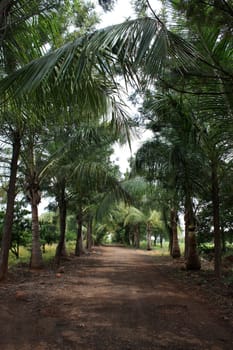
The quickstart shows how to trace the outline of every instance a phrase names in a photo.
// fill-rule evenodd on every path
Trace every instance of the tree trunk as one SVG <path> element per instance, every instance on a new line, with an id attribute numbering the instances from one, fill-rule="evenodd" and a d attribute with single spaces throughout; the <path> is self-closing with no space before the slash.
<path id="1" fill-rule="evenodd" d="M 8 263 L 10 244 L 11 246 L 12 231 L 14 212 L 14 207 L 16 191 L 16 182 L 18 162 L 20 151 L 21 143 L 20 136 L 17 131 L 14 135 L 13 143 L 12 156 L 10 168 L 10 176 L 9 185 L 7 193 L 7 204 L 5 218 L 3 227 L 1 247 L 0 258 L 0 280 L 2 280 L 6 277 L 8 270 Z"/>
<path id="2" fill-rule="evenodd" d="M 163 238 L 161 234 L 160 236 L 160 246 L 162 249 L 163 245 Z"/>
<path id="3" fill-rule="evenodd" d="M 151 224 L 149 223 L 147 223 L 147 250 L 151 250 Z"/>
<path id="4" fill-rule="evenodd" d="M 130 225 L 126 225 L 125 227 L 124 242 L 128 245 L 130 246 Z"/>
<path id="5" fill-rule="evenodd" d="M 188 259 L 188 254 L 189 238 L 189 227 L 190 223 L 189 216 L 189 211 L 186 205 L 185 206 L 184 222 L 185 224 L 185 240 L 184 255 L 185 259 Z"/>
<path id="6" fill-rule="evenodd" d="M 168 246 L 170 256 L 172 256 L 173 244 L 173 234 L 172 227 L 169 225 L 167 225 L 168 232 L 169 238 L 169 248 Z"/>
<path id="7" fill-rule="evenodd" d="M 198 253 L 196 239 L 196 221 L 194 215 L 193 209 L 192 202 L 191 198 L 188 196 L 186 197 L 185 206 L 185 225 L 186 239 L 185 243 L 186 247 L 185 249 L 186 267 L 189 270 L 198 270 L 201 268 L 201 264 L 200 259 Z"/>
<path id="8" fill-rule="evenodd" d="M 130 234 L 131 244 L 133 248 L 135 245 L 135 236 L 134 229 L 135 229 L 133 226 L 133 231 L 130 230 Z"/>
<path id="9" fill-rule="evenodd" d="M 76 256 L 80 256 L 84 251 L 83 249 L 82 232 L 82 210 L 81 208 L 77 216 L 77 237 L 76 241 L 75 254 Z"/>
<path id="10" fill-rule="evenodd" d="M 86 247 L 89 252 L 91 251 L 92 245 L 92 224 L 93 220 L 92 216 L 90 216 L 88 217 L 87 230 L 87 238 Z"/>
<path id="11" fill-rule="evenodd" d="M 172 236 L 172 250 L 171 254 L 173 258 L 178 258 L 181 256 L 179 244 L 178 238 L 177 227 L 177 211 L 173 209 L 171 211 L 171 218 Z"/>
<path id="12" fill-rule="evenodd" d="M 215 249 L 214 264 L 215 274 L 219 279 L 221 276 L 221 259 L 222 255 L 221 242 L 220 218 L 219 209 L 219 186 L 217 170 L 217 162 L 213 161 L 212 162 L 211 166 L 212 174 L 212 198 L 213 214 L 214 236 L 214 245 Z"/>
<path id="13" fill-rule="evenodd" d="M 136 224 L 134 227 L 134 244 L 136 249 L 139 249 L 140 247 L 140 235 L 139 224 Z"/>
<path id="14" fill-rule="evenodd" d="M 38 204 L 40 203 L 41 199 L 39 188 L 39 183 L 38 176 L 36 172 L 37 171 L 32 171 L 27 177 L 27 184 L 26 191 L 27 197 L 30 202 L 31 206 L 32 222 L 32 246 L 30 264 L 30 268 L 35 269 L 41 269 L 43 266 L 43 262 L 41 249 L 40 238 L 39 222 L 38 215 Z"/>
<path id="15" fill-rule="evenodd" d="M 17 255 L 17 259 L 19 259 L 19 249 L 20 245 L 18 241 L 16 247 Z"/>
<path id="16" fill-rule="evenodd" d="M 226 239 L 225 235 L 226 237 L 223 225 L 221 228 L 221 232 L 222 244 L 222 252 L 225 253 L 226 251 Z"/>
<path id="17" fill-rule="evenodd" d="M 190 226 L 188 234 L 188 238 L 189 242 L 188 247 L 188 257 L 186 261 L 186 266 L 187 270 L 200 270 L 201 266 L 200 258 L 199 257 L 197 253 L 197 248 L 196 237 L 195 228 Z"/>
<path id="18" fill-rule="evenodd" d="M 65 183 L 63 187 L 62 185 L 61 188 L 60 195 L 58 199 L 59 215 L 59 223 L 60 233 L 59 242 L 57 246 L 56 251 L 55 260 L 58 265 L 60 262 L 61 257 L 67 257 L 68 255 L 66 250 L 65 241 L 66 226 L 67 206 L 65 196 Z"/>
<path id="19" fill-rule="evenodd" d="M 32 216 L 32 248 L 31 253 L 30 268 L 35 269 L 41 269 L 43 266 L 43 262 L 41 249 L 40 240 L 39 224 L 38 215 L 38 203 L 33 203 L 31 204 Z"/>

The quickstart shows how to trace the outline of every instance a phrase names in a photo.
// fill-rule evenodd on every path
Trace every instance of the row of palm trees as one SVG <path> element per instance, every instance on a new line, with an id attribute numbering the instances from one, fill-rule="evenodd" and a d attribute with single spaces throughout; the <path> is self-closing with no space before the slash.
<path id="1" fill-rule="evenodd" d="M 181 33 L 170 28 L 152 11 L 150 15 L 92 32 L 90 26 L 85 34 L 80 36 L 58 48 L 53 44 L 51 32 L 46 36 L 39 34 L 48 32 L 48 19 L 52 7 L 45 1 L 36 2 L 26 17 L 8 27 L 8 19 L 20 9 L 26 13 L 28 9 L 24 1 L 16 3 L 10 1 L 2 3 L 5 16 L 0 28 L 1 34 L 1 52 L 4 63 L 1 72 L 0 94 L 2 98 L 1 129 L 3 134 L 7 131 L 6 125 L 11 120 L 8 125 L 13 146 L 5 224 L 4 228 L 0 264 L 0 278 L 6 275 L 9 246 L 11 238 L 10 231 L 13 220 L 13 207 L 16 190 L 17 167 L 21 147 L 27 154 L 24 159 L 31 164 L 30 171 L 25 171 L 27 182 L 27 193 L 32 206 L 34 229 L 37 233 L 37 216 L 36 209 L 40 199 L 39 188 L 41 174 L 45 174 L 45 170 L 39 173 L 35 166 L 35 143 L 46 142 L 55 137 L 55 128 L 67 128 L 72 136 L 72 129 L 83 131 L 82 120 L 110 124 L 113 135 L 109 144 L 118 137 L 130 139 L 129 126 L 130 122 L 120 95 L 119 74 L 125 79 L 126 84 L 130 84 L 140 91 L 154 87 L 163 96 L 148 99 L 150 105 L 146 110 L 151 121 L 151 127 L 155 134 L 155 143 L 160 146 L 149 145 L 150 156 L 155 152 L 157 158 L 148 161 L 146 144 L 137 154 L 137 163 L 146 166 L 146 174 L 153 181 L 159 181 L 170 190 L 175 189 L 175 195 L 170 199 L 171 209 L 177 212 L 177 198 L 183 197 L 187 224 L 187 252 L 190 246 L 195 247 L 195 234 L 196 220 L 193 210 L 193 202 L 197 197 L 195 174 L 199 178 L 201 173 L 192 170 L 202 162 L 202 157 L 210 163 L 214 225 L 216 253 L 215 260 L 216 272 L 220 275 L 219 230 L 219 174 L 222 162 L 231 151 L 231 129 L 227 129 L 232 115 L 232 83 L 231 46 L 232 38 L 217 20 L 211 28 L 208 23 L 199 23 L 195 12 L 191 21 L 184 24 Z M 118 189 L 117 194 L 127 198 L 126 194 L 115 180 L 96 164 L 96 158 L 87 164 L 82 157 L 86 156 L 84 147 L 77 148 L 79 162 L 75 169 L 66 172 L 67 176 L 61 180 L 61 201 L 58 208 L 64 202 L 66 181 L 75 174 L 79 180 L 93 179 L 94 172 L 104 178 L 108 188 Z M 24 53 L 18 50 L 17 40 L 23 37 L 23 33 L 34 33 L 35 37 L 24 37 L 25 49 Z M 80 222 L 83 208 L 81 201 L 84 192 L 80 185 L 78 218 Z M 189 9 L 190 1 L 184 2 L 175 2 L 185 14 Z M 42 54 L 46 43 L 51 43 L 52 50 Z M 65 238 L 61 238 L 59 252 L 62 248 Z M 96 140 L 95 136 L 91 135 L 94 145 L 95 149 Z M 177 154 L 179 167 L 175 167 Z M 46 172 L 53 167 L 45 166 Z M 64 237 L 64 223 L 61 225 Z M 64 216 L 64 207 L 60 212 Z M 41 22 L 45 31 L 41 30 Z M 34 235 L 38 242 L 38 234 Z M 66 149 L 66 143 L 61 148 Z M 205 10 L 209 10 L 207 3 Z"/>
<path id="2" fill-rule="evenodd" d="M 183 210 L 184 214 L 186 243 L 185 253 L 188 268 L 200 268 L 200 262 L 196 250 L 196 244 L 198 221 L 198 208 L 203 200 L 212 204 L 212 219 L 209 229 L 213 226 L 213 231 L 215 251 L 215 271 L 217 276 L 221 276 L 221 242 L 222 244 L 220 225 L 224 228 L 224 212 L 219 213 L 224 201 L 223 195 L 226 179 L 232 171 L 232 103 L 233 99 L 232 90 L 233 79 L 232 62 L 232 37 L 230 33 L 232 28 L 227 30 L 222 20 L 230 15 L 228 11 L 230 6 L 229 2 L 222 2 L 221 6 L 200 3 L 208 17 L 210 12 L 222 11 L 222 19 L 218 12 L 218 18 L 206 22 L 200 20 L 198 11 L 191 12 L 192 2 L 178 2 L 166 1 L 173 4 L 173 10 L 179 10 L 180 32 L 186 30 L 185 36 L 196 48 L 199 54 L 198 65 L 192 65 L 184 67 L 181 65 L 166 71 L 161 80 L 148 90 L 144 96 L 143 114 L 148 126 L 154 133 L 153 140 L 143 145 L 137 154 L 136 165 L 138 170 L 142 170 L 149 180 L 159 182 L 169 192 L 171 210 Z M 177 21 L 176 11 L 173 18 Z"/>
<path id="3" fill-rule="evenodd" d="M 108 145 L 115 141 L 118 136 L 128 134 L 126 122 L 127 118 L 120 99 L 116 99 L 118 86 L 99 74 L 97 70 L 89 75 L 84 74 L 80 80 L 76 80 L 72 73 L 67 75 L 57 71 L 58 66 L 63 69 L 69 62 L 65 59 L 62 63 L 62 53 L 63 49 L 72 48 L 73 43 L 69 43 L 54 52 L 61 54 L 56 67 L 52 52 L 43 57 L 44 44 L 54 46 L 59 39 L 59 35 L 55 32 L 59 15 L 56 10 L 59 2 L 50 3 L 45 1 L 35 2 L 28 8 L 27 3 L 23 2 L 2 2 L 5 23 L 1 27 L 5 32 L 1 42 L 1 51 L 3 64 L 1 68 L 2 82 L 12 81 L 10 89 L 2 91 L 1 132 L 4 142 L 12 144 L 12 155 L 8 172 L 10 180 L 8 184 L 6 212 L 2 236 L 0 267 L 0 280 L 6 276 L 14 213 L 14 203 L 18 188 L 21 184 L 17 180 L 18 174 L 23 174 L 23 189 L 31 206 L 32 216 L 32 244 L 31 267 L 37 268 L 42 266 L 42 259 L 39 236 L 38 205 L 41 200 L 41 185 L 43 180 L 51 171 L 56 172 L 56 176 L 51 174 L 60 185 L 59 192 L 63 194 L 63 199 L 57 194 L 61 219 L 61 231 L 64 235 L 64 205 L 66 194 L 65 186 L 68 179 L 81 176 L 85 177 L 85 172 L 90 163 L 90 154 L 101 142 Z M 29 60 L 34 67 L 34 73 L 30 72 L 26 73 L 26 84 L 17 82 L 18 72 L 24 72 Z M 117 181 L 109 176 L 104 168 L 101 173 L 107 178 L 103 182 L 107 186 L 109 181 L 113 188 L 119 188 Z M 30 82 L 35 83 L 37 88 L 28 93 L 27 87 Z M 47 70 L 49 65 L 56 73 L 56 77 L 50 77 Z M 63 174 L 67 172 L 66 176 L 59 175 L 60 171 L 55 170 L 62 161 Z M 79 47 L 73 60 L 83 55 Z M 16 15 L 19 10 L 21 15 L 21 22 Z M 78 152 L 72 156 L 76 159 L 76 164 L 71 156 L 71 152 Z M 104 154 L 98 158 L 98 162 L 103 161 Z M 80 43 L 84 42 L 82 38 L 76 40 Z M 51 41 L 54 35 L 57 41 Z M 64 131 L 58 135 L 59 129 Z M 65 166 L 72 168 L 63 170 Z M 36 83 L 38 76 L 41 81 Z M 71 167 L 67 162 L 73 162 Z M 55 84 L 59 79 L 60 85 Z M 49 31 L 48 24 L 53 32 Z M 27 57 L 24 52 L 29 52 Z M 8 27 L 8 20 L 11 22 Z"/>

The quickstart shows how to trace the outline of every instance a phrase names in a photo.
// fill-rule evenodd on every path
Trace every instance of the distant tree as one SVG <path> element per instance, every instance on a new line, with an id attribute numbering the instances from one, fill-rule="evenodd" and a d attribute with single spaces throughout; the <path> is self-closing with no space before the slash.
<path id="1" fill-rule="evenodd" d="M 12 235 L 10 247 L 10 251 L 14 254 L 17 259 L 19 258 L 19 250 L 20 246 L 26 247 L 30 245 L 31 241 L 31 234 L 30 229 L 31 225 L 30 221 L 28 217 L 29 211 L 24 207 L 25 203 L 25 202 L 21 200 L 20 202 L 19 200 L 15 202 L 14 221 L 12 231 Z M 4 220 L 5 212 L 1 210 L 0 215 L 0 237 L 1 239 L 3 224 L 4 226 Z"/>

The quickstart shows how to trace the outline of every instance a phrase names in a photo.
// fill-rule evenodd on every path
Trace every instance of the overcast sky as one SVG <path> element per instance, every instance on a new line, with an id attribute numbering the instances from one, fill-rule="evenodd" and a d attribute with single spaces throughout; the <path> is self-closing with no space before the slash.
<path id="1" fill-rule="evenodd" d="M 134 12 L 129 0 L 117 0 L 113 10 L 110 12 L 104 12 L 99 5 L 98 7 L 101 14 L 101 22 L 99 26 L 100 27 L 105 27 L 114 24 L 120 23 L 124 21 L 126 19 L 130 17 L 134 18 Z"/>
<path id="2" fill-rule="evenodd" d="M 98 6 L 100 10 L 101 16 L 101 22 L 100 27 L 103 27 L 123 22 L 125 20 L 130 17 L 130 18 L 134 18 L 135 14 L 130 0 L 116 0 L 116 3 L 113 10 L 110 12 L 105 12 Z M 160 7 L 161 9 L 161 1 L 159 0 L 151 0 L 150 3 L 153 8 L 158 14 Z"/>

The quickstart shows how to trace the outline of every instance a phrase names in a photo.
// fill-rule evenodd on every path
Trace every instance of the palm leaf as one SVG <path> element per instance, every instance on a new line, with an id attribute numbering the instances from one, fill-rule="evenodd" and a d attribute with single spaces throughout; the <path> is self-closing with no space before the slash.
<path id="1" fill-rule="evenodd" d="M 80 161 L 75 168 L 73 172 L 73 176 L 77 179 L 77 183 L 81 183 L 86 185 L 88 189 L 96 190 L 100 190 L 104 191 L 108 190 L 113 195 L 114 193 L 114 200 L 116 201 L 123 200 L 127 202 L 130 198 L 129 193 L 125 190 L 123 188 L 120 183 L 110 172 L 106 170 L 107 169 L 98 162 L 94 162 Z"/>
<path id="2" fill-rule="evenodd" d="M 74 93 L 73 89 L 78 86 L 77 92 L 80 91 L 90 79 L 93 80 L 93 73 L 97 71 L 102 74 L 108 82 L 115 83 L 114 74 L 120 67 L 126 78 L 130 81 L 139 69 L 153 78 L 161 73 L 162 68 L 171 64 L 171 59 L 173 59 L 175 65 L 185 67 L 194 64 L 199 55 L 189 43 L 173 33 L 167 30 L 165 26 L 161 26 L 156 19 L 148 18 L 140 18 L 117 25 L 108 27 L 97 31 L 91 35 L 87 35 L 77 39 L 48 54 L 29 63 L 10 76 L 2 80 L 0 90 L 1 95 L 7 91 L 9 95 L 17 95 L 22 96 L 30 93 L 45 83 L 50 85 L 50 93 L 55 89 L 56 94 L 60 96 L 64 91 L 64 82 L 67 93 Z"/>
<path id="3" fill-rule="evenodd" d="M 124 225 L 125 226 L 130 223 L 132 224 L 136 224 L 144 222 L 146 222 L 146 218 L 147 219 L 143 212 L 135 207 L 131 206 L 128 209 L 128 213 L 126 217 L 125 216 Z"/>

